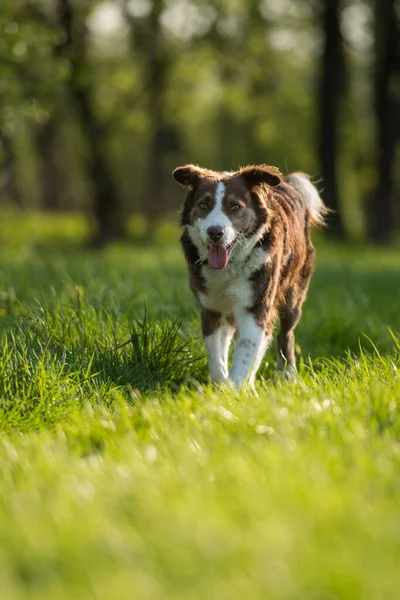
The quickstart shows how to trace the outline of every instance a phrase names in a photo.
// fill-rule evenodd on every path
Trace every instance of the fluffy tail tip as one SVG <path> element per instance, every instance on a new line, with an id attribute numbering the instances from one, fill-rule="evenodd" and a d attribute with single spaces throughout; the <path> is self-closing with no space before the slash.
<path id="1" fill-rule="evenodd" d="M 296 172 L 287 176 L 286 181 L 296 187 L 309 211 L 311 224 L 318 227 L 322 227 L 326 225 L 325 218 L 330 211 L 324 204 L 320 196 L 318 191 L 311 181 L 309 176 L 304 173 Z"/>

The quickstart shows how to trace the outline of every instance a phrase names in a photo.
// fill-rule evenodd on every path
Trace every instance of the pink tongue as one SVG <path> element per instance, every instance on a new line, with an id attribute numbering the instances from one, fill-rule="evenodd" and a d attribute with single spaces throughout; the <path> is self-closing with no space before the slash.
<path id="1" fill-rule="evenodd" d="M 228 254 L 226 248 L 217 245 L 213 245 L 209 247 L 208 256 L 208 263 L 212 268 L 217 269 L 223 269 L 226 265 L 228 261 Z"/>

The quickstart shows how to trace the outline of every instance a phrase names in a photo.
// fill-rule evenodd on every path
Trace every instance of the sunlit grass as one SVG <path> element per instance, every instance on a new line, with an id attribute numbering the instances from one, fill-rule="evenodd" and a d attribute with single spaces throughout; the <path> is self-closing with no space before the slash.
<path id="1" fill-rule="evenodd" d="M 397 250 L 354 249 L 318 244 L 318 264 L 297 336 L 300 377 L 298 384 L 272 383 L 274 352 L 272 347 L 258 379 L 257 394 L 212 389 L 209 385 L 196 305 L 188 289 L 185 267 L 173 227 L 161 244 L 145 248 L 118 246 L 99 252 L 79 249 L 72 219 L 72 247 L 58 249 L 51 239 L 36 245 L 25 231 L 25 243 L 12 244 L 3 227 L 3 246 L 0 257 L 0 387 L 1 409 L 0 460 L 0 595 L 7 600 L 110 599 L 265 599 L 397 598 L 400 585 L 400 414 L 400 305 L 400 267 Z"/>

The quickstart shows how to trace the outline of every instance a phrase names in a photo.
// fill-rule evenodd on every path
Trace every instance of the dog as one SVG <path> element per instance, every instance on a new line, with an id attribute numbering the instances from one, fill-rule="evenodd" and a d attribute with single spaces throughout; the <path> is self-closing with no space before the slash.
<path id="1" fill-rule="evenodd" d="M 279 317 L 278 351 L 277 370 L 288 379 L 296 378 L 296 363 L 294 330 L 301 317 L 302 308 L 314 268 L 315 250 L 310 239 L 310 225 L 323 226 L 327 209 L 307 175 L 297 172 L 284 177 L 276 167 L 264 165 L 250 165 L 233 172 L 218 172 L 190 164 L 176 168 L 173 172 L 173 179 L 189 189 L 181 212 L 181 243 L 189 271 L 190 286 L 200 306 L 202 332 L 207 352 L 210 376 L 213 383 L 231 382 L 238 391 L 248 382 L 253 388 L 256 374 L 272 338 L 275 321 Z M 237 336 L 232 365 L 228 370 L 228 357 L 231 341 L 237 330 Z"/>

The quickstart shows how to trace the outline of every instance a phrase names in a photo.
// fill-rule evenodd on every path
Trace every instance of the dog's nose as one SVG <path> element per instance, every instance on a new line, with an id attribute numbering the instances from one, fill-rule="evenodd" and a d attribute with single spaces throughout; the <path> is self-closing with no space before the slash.
<path id="1" fill-rule="evenodd" d="M 221 226 L 210 226 L 207 230 L 208 237 L 209 237 L 211 241 L 216 242 L 220 241 L 224 234 L 224 228 Z"/>

